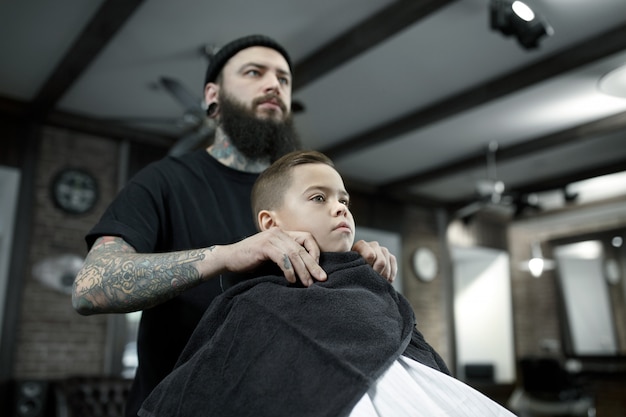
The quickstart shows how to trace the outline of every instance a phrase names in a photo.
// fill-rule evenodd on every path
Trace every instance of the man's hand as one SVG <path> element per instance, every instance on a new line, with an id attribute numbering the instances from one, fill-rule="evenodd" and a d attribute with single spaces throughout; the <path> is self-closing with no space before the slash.
<path id="1" fill-rule="evenodd" d="M 377 272 L 390 282 L 393 282 L 397 274 L 397 261 L 395 256 L 389 252 L 388 248 L 380 246 L 377 241 L 367 242 L 363 240 L 360 240 L 354 244 L 352 250 L 358 252 L 366 261 Z"/>
<path id="2" fill-rule="evenodd" d="M 327 275 L 319 265 L 320 250 L 318 244 L 310 233 L 302 232 L 283 231 L 275 226 L 229 246 L 228 250 L 229 254 L 226 261 L 226 269 L 232 272 L 243 272 L 251 270 L 257 267 L 265 261 L 272 261 L 280 267 L 289 282 L 294 283 L 299 279 L 307 288 L 315 281 L 326 281 Z"/>

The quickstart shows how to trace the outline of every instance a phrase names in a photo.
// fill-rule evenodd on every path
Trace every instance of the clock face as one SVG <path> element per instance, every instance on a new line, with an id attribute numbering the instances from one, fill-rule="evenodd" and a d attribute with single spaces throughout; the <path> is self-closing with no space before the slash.
<path id="1" fill-rule="evenodd" d="M 438 270 L 438 264 L 436 256 L 433 251 L 428 248 L 423 247 L 416 250 L 413 257 L 413 264 L 416 275 L 423 281 L 429 282 L 436 278 Z"/>
<path id="2" fill-rule="evenodd" d="M 65 169 L 58 174 L 54 179 L 52 185 L 52 197 L 56 206 L 69 213 L 76 214 L 82 214 L 92 209 L 96 204 L 98 197 L 98 189 L 96 179 L 90 174 L 84 171 L 76 169 Z"/>

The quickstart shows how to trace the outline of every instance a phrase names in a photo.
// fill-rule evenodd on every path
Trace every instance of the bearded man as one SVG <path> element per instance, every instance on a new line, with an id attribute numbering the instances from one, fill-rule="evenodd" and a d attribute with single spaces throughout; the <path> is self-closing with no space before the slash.
<path id="1" fill-rule="evenodd" d="M 213 299 L 222 292 L 229 276 L 248 272 L 268 261 L 277 264 L 289 282 L 301 281 L 307 287 L 315 280 L 326 280 L 326 274 L 318 264 L 320 251 L 311 233 L 273 229 L 257 233 L 251 209 L 250 194 L 256 177 L 277 158 L 299 146 L 291 118 L 292 63 L 286 50 L 272 39 L 260 34 L 234 40 L 219 50 L 211 61 L 206 74 L 204 94 L 209 116 L 216 119 L 217 127 L 214 142 L 207 148 L 176 157 L 167 157 L 146 167 L 136 175 L 118 195 L 86 237 L 89 253 L 75 281 L 72 298 L 73 306 L 81 315 L 143 311 L 137 340 L 138 368 L 127 405 L 126 416 L 136 416 L 142 402 L 159 382 L 170 372 L 198 322 Z M 373 268 L 391 281 L 397 272 L 396 258 L 376 243 L 359 241 L 354 247 Z"/>

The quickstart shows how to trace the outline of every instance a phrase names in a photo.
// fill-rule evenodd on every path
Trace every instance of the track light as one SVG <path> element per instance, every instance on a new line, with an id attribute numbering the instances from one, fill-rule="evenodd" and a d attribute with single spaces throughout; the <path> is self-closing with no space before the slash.
<path id="1" fill-rule="evenodd" d="M 541 247 L 539 242 L 536 241 L 531 244 L 531 258 L 525 261 L 520 264 L 520 269 L 524 270 L 529 271 L 534 278 L 539 278 L 545 270 L 551 270 L 555 268 L 555 262 L 549 259 L 545 259 L 542 254 Z"/>
<path id="2" fill-rule="evenodd" d="M 551 26 L 543 19 L 539 16 L 527 5 L 521 1 L 503 0 L 492 0 L 490 7 L 490 19 L 491 29 L 500 31 L 505 36 L 515 36 L 520 44 L 527 49 L 532 49 L 538 47 L 539 40 L 544 36 L 551 36 L 554 32 Z"/>

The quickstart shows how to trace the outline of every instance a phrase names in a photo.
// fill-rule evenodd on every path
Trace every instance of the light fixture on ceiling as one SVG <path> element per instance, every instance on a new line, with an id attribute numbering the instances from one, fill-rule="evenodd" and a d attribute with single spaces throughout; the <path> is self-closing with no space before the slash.
<path id="1" fill-rule="evenodd" d="M 598 85 L 599 90 L 606 94 L 617 97 L 626 98 L 626 64 L 625 64 L 609 72 L 600 78 Z"/>
<path id="2" fill-rule="evenodd" d="M 550 270 L 554 269 L 555 265 L 554 261 L 549 259 L 545 259 L 542 254 L 540 243 L 535 241 L 531 245 L 531 258 L 527 260 L 520 263 L 520 269 L 531 272 L 530 273 L 533 277 L 538 278 L 542 275 L 543 271 Z"/>
<path id="3" fill-rule="evenodd" d="M 505 36 L 509 36 L 514 35 L 522 46 L 527 49 L 532 49 L 538 47 L 539 41 L 542 37 L 553 35 L 554 31 L 552 27 L 541 17 L 534 12 L 530 7 L 521 1 L 503 0 L 491 0 L 490 9 L 490 22 L 492 30 L 498 30 Z"/>
<path id="4" fill-rule="evenodd" d="M 622 276 L 621 268 L 618 261 L 613 257 L 604 260 L 604 270 L 605 276 L 607 280 L 610 284 L 615 285 L 619 284 Z M 622 248 L 623 243 L 623 238 L 619 235 L 614 235 L 611 240 L 611 246 L 616 249 Z"/>

